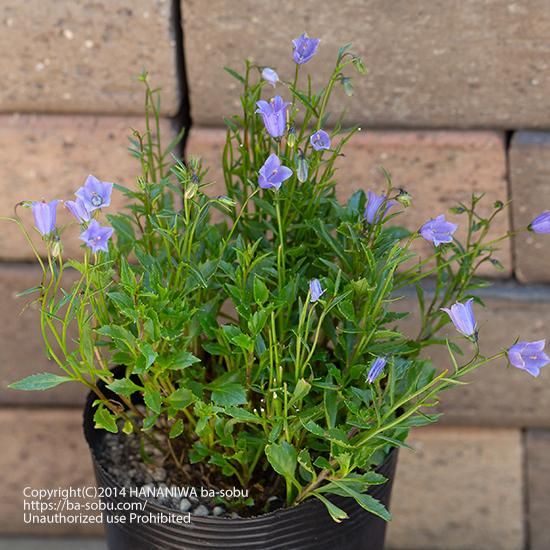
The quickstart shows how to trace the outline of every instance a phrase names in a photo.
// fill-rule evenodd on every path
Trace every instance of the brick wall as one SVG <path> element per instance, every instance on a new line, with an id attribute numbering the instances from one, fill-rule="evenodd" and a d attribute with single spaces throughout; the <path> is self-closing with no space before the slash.
<path id="1" fill-rule="evenodd" d="M 185 123 L 188 104 L 194 121 L 186 152 L 204 157 L 212 177 L 220 185 L 220 149 L 223 142 L 223 116 L 236 111 L 236 88 L 222 66 L 239 67 L 245 57 L 276 67 L 282 75 L 291 71 L 290 40 L 304 30 L 323 39 L 318 56 L 307 66 L 314 74 L 325 70 L 341 44 L 352 40 L 369 65 L 369 76 L 357 85 L 347 118 L 366 129 L 353 139 L 339 173 L 339 189 L 343 197 L 357 187 L 372 187 L 381 181 L 376 167 L 383 164 L 417 200 L 408 221 L 413 226 L 473 191 L 484 191 L 494 200 L 514 199 L 511 215 L 495 229 L 501 231 L 523 227 L 534 213 L 550 208 L 550 12 L 547 1 L 465 0 L 457 3 L 440 0 L 344 0 L 338 4 L 311 0 L 272 2 L 201 0 L 101 0 L 91 3 L 47 0 L 0 1 L 0 49 L 4 54 L 0 98 L 0 215 L 10 214 L 13 203 L 22 198 L 51 198 L 70 195 L 88 173 L 129 185 L 138 169 L 126 152 L 128 129 L 140 125 L 142 91 L 135 77 L 145 67 L 155 83 L 163 88 L 163 123 L 168 133 Z M 436 427 L 419 430 L 410 438 L 415 452 L 402 451 L 393 501 L 395 519 L 390 526 L 389 547 L 397 549 L 549 549 L 550 473 L 550 385 L 546 371 L 537 382 L 500 364 L 472 375 L 473 384 L 443 397 L 444 421 Z M 91 469 L 79 427 L 83 391 L 71 386 L 33 395 L 8 391 L 5 384 L 32 372 L 55 369 L 44 357 L 37 332 L 37 312 L 15 297 L 16 291 L 34 285 L 39 278 L 22 239 L 10 225 L 0 230 L 0 435 L 0 472 L 10 472 L 0 504 L 0 534 L 67 534 L 67 530 L 24 526 L 21 515 L 21 489 L 24 484 L 46 486 L 92 483 Z M 500 258 L 506 269 L 486 295 L 487 309 L 479 318 L 485 350 L 500 349 L 521 334 L 532 339 L 550 337 L 550 239 L 521 235 L 501 251 Z M 434 353 L 436 363 L 444 368 L 448 358 Z M 183 22 L 183 45 L 180 34 L 180 14 Z"/>

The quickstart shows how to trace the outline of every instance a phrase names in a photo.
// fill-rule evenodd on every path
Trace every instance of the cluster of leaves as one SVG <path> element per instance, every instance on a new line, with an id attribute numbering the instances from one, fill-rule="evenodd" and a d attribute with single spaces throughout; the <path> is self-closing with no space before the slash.
<path id="1" fill-rule="evenodd" d="M 160 138 L 158 92 L 146 86 L 146 133 L 133 135 L 132 150 L 143 168 L 135 190 L 116 187 L 129 201 L 128 211 L 107 216 L 117 235 L 108 252 L 66 263 L 50 254 L 39 289 L 43 334 L 50 357 L 65 371 L 65 376 L 39 375 L 19 384 L 25 389 L 46 388 L 68 380 L 80 381 L 97 394 L 95 420 L 98 428 L 150 438 L 176 466 L 199 462 L 244 487 L 263 487 L 263 496 L 282 494 L 288 506 L 314 496 L 325 503 L 335 521 L 346 517 L 327 497 L 332 494 L 350 496 L 368 511 L 387 519 L 388 511 L 366 492 L 371 485 L 385 482 L 373 469 L 393 447 L 403 446 L 409 428 L 437 420 L 424 408 L 434 406 L 438 393 L 454 384 L 474 366 L 471 362 L 439 374 L 419 355 L 424 346 L 445 342 L 435 336 L 446 320 L 438 309 L 466 296 L 479 284 L 472 276 L 481 263 L 492 260 L 495 242 L 485 243 L 490 220 L 476 214 L 477 197 L 459 209 L 469 218 L 468 242 L 439 247 L 431 257 L 415 262 L 410 247 L 419 235 L 389 223 L 394 214 L 370 225 L 364 218 L 366 195 L 359 190 L 343 205 L 336 196 L 336 163 L 357 128 L 344 129 L 340 120 L 332 122 L 332 150 L 313 151 L 308 139 L 312 132 L 330 125 L 327 109 L 333 88 L 338 82 L 351 91 L 348 69 L 364 72 L 363 64 L 346 46 L 338 52 L 336 65 L 325 87 L 315 93 L 308 78 L 305 89 L 299 87 L 298 65 L 294 81 L 284 83 L 292 99 L 287 136 L 277 141 L 269 137 L 254 109 L 265 90 L 259 67 L 246 63 L 244 75 L 229 71 L 243 86 L 242 115 L 227 119 L 227 140 L 222 159 L 227 196 L 208 197 L 208 176 L 197 159 L 181 163 L 171 154 L 178 140 L 163 149 Z M 398 292 L 406 287 L 417 288 L 423 326 L 417 338 L 406 337 L 399 328 Z M 257 172 L 272 151 L 295 173 L 278 191 L 258 189 Z M 387 358 L 385 373 L 372 383 L 367 382 L 369 367 L 378 356 Z M 76 282 L 65 291 L 59 283 L 68 265 L 79 273 Z M 325 292 L 319 300 L 312 300 L 308 282 L 318 277 Z M 431 275 L 437 283 L 429 304 L 420 282 Z M 387 174 L 387 194 L 398 193 Z M 77 326 L 77 338 L 70 338 L 70 326 Z M 495 215 L 504 207 L 495 204 Z"/>

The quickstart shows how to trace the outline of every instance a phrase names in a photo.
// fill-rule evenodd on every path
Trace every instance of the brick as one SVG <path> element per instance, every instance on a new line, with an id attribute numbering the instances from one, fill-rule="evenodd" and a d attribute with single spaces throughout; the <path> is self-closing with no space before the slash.
<path id="1" fill-rule="evenodd" d="M 540 378 L 535 379 L 525 372 L 515 368 L 506 368 L 507 362 L 503 359 L 484 366 L 464 378 L 471 384 L 451 389 L 440 395 L 440 409 L 444 414 L 441 420 L 443 424 L 483 426 L 550 426 L 550 388 L 545 379 L 550 372 L 543 370 Z M 550 294 L 546 288 L 522 289 L 516 285 L 500 284 L 481 293 L 487 307 L 474 306 L 480 333 L 480 350 L 486 357 L 509 347 L 518 339 L 528 340 L 549 339 L 550 313 Z M 435 366 L 440 370 L 453 368 L 446 349 L 441 345 L 424 351 L 425 356 L 431 358 Z M 407 298 L 398 308 L 413 313 L 402 328 L 413 338 L 419 331 L 414 313 L 419 310 L 415 299 Z M 464 356 L 456 358 L 463 364 L 469 360 L 473 351 L 470 345 L 459 336 L 450 323 L 442 330 L 441 335 L 457 342 L 464 349 Z"/>
<path id="2" fill-rule="evenodd" d="M 0 93 L 0 111 L 30 111 L 141 114 L 143 102 L 143 86 L 136 80 L 142 70 L 149 71 L 152 85 L 163 89 L 163 114 L 174 115 L 179 108 L 180 98 L 177 70 L 177 57 L 172 3 L 168 0 L 131 0 L 83 2 L 46 2 L 39 0 L 24 2 L 10 0 L 3 2 L 0 39 L 0 50 L 11 53 L 3 61 L 3 83 Z"/>
<path id="3" fill-rule="evenodd" d="M 529 529 L 530 550 L 547 550 L 550 546 L 550 526 L 548 522 L 550 515 L 550 501 L 548 497 L 550 493 L 550 463 L 548 459 L 550 455 L 550 430 L 528 430 L 526 434 L 527 486 L 528 503 L 527 508 L 527 522 Z"/>
<path id="4" fill-rule="evenodd" d="M 524 548 L 522 455 L 520 431 L 505 429 L 480 429 L 422 428 L 413 433 L 409 441 L 414 451 L 403 449 L 400 453 L 391 509 L 394 518 L 389 526 L 388 547 L 403 550 L 469 550 L 473 549 L 494 550 L 519 550 Z"/>
<path id="5" fill-rule="evenodd" d="M 550 133 L 544 132 L 518 132 L 514 134 L 511 144 L 509 160 L 511 188 L 511 194 L 513 201 L 513 221 L 514 229 L 521 232 L 514 239 L 515 270 L 519 280 L 526 283 L 543 282 L 550 282 L 550 241 L 547 236 L 524 232 L 525 227 L 539 214 L 550 208 Z"/>
<path id="6" fill-rule="evenodd" d="M 352 40 L 356 52 L 364 56 L 370 73 L 366 78 L 356 79 L 354 99 L 344 101 L 340 93 L 329 111 L 338 113 L 345 105 L 349 110 L 346 120 L 378 127 L 395 127 L 544 128 L 550 125 L 550 80 L 546 70 L 550 61 L 547 46 L 550 13 L 546 0 L 534 0 L 528 3 L 469 0 L 449 3 L 444 0 L 415 0 L 399 3 L 395 10 L 389 10 L 385 0 L 344 0 L 334 9 L 321 9 L 315 0 L 279 4 L 275 13 L 270 4 L 245 0 L 237 4 L 216 0 L 206 4 L 199 0 L 182 0 L 185 51 L 191 94 L 191 102 L 194 120 L 204 125 L 220 125 L 223 117 L 234 113 L 238 103 L 237 82 L 222 71 L 225 65 L 242 71 L 244 59 L 248 57 L 258 64 L 275 67 L 283 80 L 291 80 L 294 74 L 291 40 L 306 30 L 322 40 L 317 56 L 304 66 L 304 72 L 311 73 L 315 88 L 319 89 L 328 78 L 340 46 Z"/>
<path id="7" fill-rule="evenodd" d="M 23 491 L 25 487 L 53 489 L 60 488 L 93 486 L 95 484 L 89 451 L 82 432 L 82 412 L 70 409 L 44 410 L 0 409 L 0 444 L 3 450 L 0 456 L 0 469 L 5 474 L 3 478 L 3 497 L 0 503 L 0 532 L 4 534 L 51 535 L 66 533 L 75 536 L 82 534 L 101 534 L 102 525 L 73 524 L 67 525 L 62 524 L 54 525 L 25 524 L 23 520 Z"/>
<path id="8" fill-rule="evenodd" d="M 458 201 L 469 201 L 472 192 L 488 194 L 481 204 L 480 213 L 487 213 L 496 200 L 507 201 L 506 164 L 503 135 L 493 132 L 443 132 L 371 131 L 354 135 L 344 150 L 346 156 L 338 162 L 337 187 L 340 198 L 345 199 L 358 189 L 385 189 L 384 179 L 380 171 L 381 165 L 392 174 L 395 185 L 406 188 L 413 196 L 413 205 L 399 218 L 399 222 L 414 230 L 428 219 L 446 211 Z M 221 154 L 225 138 L 225 131 L 195 127 L 190 134 L 187 149 L 188 154 L 202 157 L 209 170 L 209 178 L 215 181 L 212 193 L 221 193 L 223 189 L 223 179 L 221 171 Z M 504 242 L 497 256 L 506 268 L 502 273 L 489 266 L 481 272 L 492 276 L 504 276 L 511 272 L 510 242 Z M 504 212 L 495 218 L 490 235 L 497 237 L 505 234 L 509 229 L 508 213 Z M 458 234 L 464 236 L 463 228 L 466 221 L 464 216 L 446 215 L 462 227 Z M 424 253 L 433 249 L 427 243 L 419 249 Z"/>
<path id="9" fill-rule="evenodd" d="M 83 403 L 86 390 L 77 383 L 68 383 L 44 392 L 26 392 L 7 389 L 7 385 L 26 376 L 40 372 L 62 373 L 54 362 L 47 359 L 40 331 L 39 316 L 37 305 L 32 303 L 36 295 L 16 298 L 17 292 L 33 287 L 40 283 L 41 273 L 39 268 L 27 265 L 3 265 L 0 269 L 0 302 L 3 306 L 0 310 L 0 358 L 2 365 L 0 372 L 0 405 L 12 404 L 33 406 L 40 405 L 66 405 Z"/>
<path id="10" fill-rule="evenodd" d="M 0 117 L 0 216 L 12 216 L 14 204 L 22 200 L 50 200 L 54 198 L 70 199 L 77 188 L 82 185 L 87 175 L 91 173 L 102 179 L 132 186 L 136 177 L 140 172 L 139 162 L 128 154 L 128 138 L 131 134 L 131 128 L 144 129 L 143 119 L 136 117 L 121 117 L 5 115 Z M 32 258 L 32 252 L 16 225 L 2 220 L 0 235 L 0 259 L 18 260 Z M 68 256 L 79 255 L 78 228 L 73 225 L 64 233 L 63 242 Z M 73 218 L 59 205 L 58 216 L 60 224 L 69 222 Z M 115 190 L 111 211 L 121 207 L 125 199 Z M 171 132 L 171 122 L 165 118 L 162 122 L 162 134 L 168 139 Z M 32 226 L 32 217 L 29 211 L 20 209 L 28 226 Z M 40 238 L 35 234 L 35 242 L 40 244 Z"/>

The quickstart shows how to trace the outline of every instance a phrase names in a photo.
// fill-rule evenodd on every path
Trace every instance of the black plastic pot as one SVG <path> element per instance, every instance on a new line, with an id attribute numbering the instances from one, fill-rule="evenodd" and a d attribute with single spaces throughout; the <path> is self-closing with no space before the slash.
<path id="1" fill-rule="evenodd" d="M 382 550 L 384 546 L 386 522 L 364 510 L 352 499 L 335 496 L 330 499 L 349 514 L 349 519 L 336 523 L 330 517 L 324 505 L 316 499 L 310 499 L 295 507 L 276 511 L 256 517 L 235 519 L 191 516 L 191 522 L 187 524 L 169 523 L 146 523 L 135 520 L 130 524 L 130 513 L 146 516 L 160 514 L 186 515 L 149 501 L 143 511 L 117 511 L 116 516 L 126 516 L 126 524 L 105 523 L 105 528 L 109 550 L 201 550 L 205 549 L 236 550 Z M 111 495 L 105 494 L 102 499 L 111 506 L 123 503 L 144 503 L 144 499 L 126 494 L 125 498 L 115 494 L 123 488 L 99 463 L 97 459 L 104 431 L 94 429 L 92 404 L 95 398 L 92 394 L 88 397 L 84 413 L 84 433 L 90 448 L 98 486 L 108 491 L 114 489 Z M 370 494 L 388 506 L 397 462 L 397 451 L 393 450 L 377 471 L 389 479 L 385 484 L 372 487 Z"/>

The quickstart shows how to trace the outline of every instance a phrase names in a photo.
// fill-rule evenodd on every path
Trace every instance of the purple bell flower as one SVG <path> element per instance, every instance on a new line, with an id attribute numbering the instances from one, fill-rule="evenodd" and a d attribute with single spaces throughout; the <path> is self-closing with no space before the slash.
<path id="1" fill-rule="evenodd" d="M 55 230 L 56 220 L 56 210 L 59 200 L 52 200 L 51 202 L 39 201 L 32 202 L 32 206 L 31 206 L 36 228 L 44 237 L 50 234 Z"/>
<path id="2" fill-rule="evenodd" d="M 268 158 L 260 169 L 259 172 L 259 186 L 263 189 L 268 189 L 272 188 L 279 189 L 284 181 L 291 177 L 293 173 L 291 169 L 282 165 L 280 160 L 277 155 L 273 153 Z"/>
<path id="3" fill-rule="evenodd" d="M 430 220 L 423 225 L 420 230 L 421 236 L 426 240 L 432 242 L 436 247 L 443 243 L 448 243 L 452 242 L 453 238 L 452 236 L 457 229 L 457 225 L 447 221 L 446 220 L 444 215 L 439 215 L 434 219 Z"/>
<path id="4" fill-rule="evenodd" d="M 377 357 L 373 363 L 368 373 L 367 378 L 367 383 L 372 383 L 379 377 L 383 370 L 387 362 L 385 358 L 381 357 Z"/>
<path id="5" fill-rule="evenodd" d="M 310 295 L 310 302 L 313 303 L 317 302 L 325 292 L 325 289 L 323 289 L 319 280 L 317 279 L 313 279 L 309 281 Z"/>
<path id="6" fill-rule="evenodd" d="M 469 338 L 472 337 L 476 338 L 477 326 L 473 310 L 473 299 L 469 299 L 463 304 L 459 302 L 456 303 L 449 308 L 440 308 L 447 313 L 458 332 Z"/>
<path id="7" fill-rule="evenodd" d="M 378 195 L 368 190 L 367 204 L 364 213 L 364 217 L 367 222 L 372 225 L 381 221 L 388 211 L 395 203 L 394 201 L 389 201 L 385 195 Z"/>
<path id="8" fill-rule="evenodd" d="M 260 100 L 256 104 L 258 108 L 255 112 L 260 114 L 262 117 L 264 125 L 267 131 L 273 138 L 277 138 L 283 136 L 286 130 L 287 114 L 288 102 L 284 102 L 281 96 L 276 96 L 268 102 L 264 100 Z"/>
<path id="9" fill-rule="evenodd" d="M 89 175 L 86 180 L 84 186 L 80 187 L 76 192 L 75 195 L 84 202 L 87 209 L 91 212 L 97 209 L 109 206 L 110 205 L 113 183 L 106 182 L 102 182 L 92 175 Z"/>
<path id="10" fill-rule="evenodd" d="M 330 136 L 325 130 L 319 130 L 310 136 L 310 142 L 314 150 L 318 151 L 323 150 L 330 149 L 331 143 Z"/>
<path id="11" fill-rule="evenodd" d="M 508 358 L 512 366 L 525 371 L 536 377 L 540 374 L 540 369 L 549 363 L 550 359 L 544 351 L 545 344 L 545 340 L 531 342 L 521 341 L 509 348 L 508 353 Z"/>
<path id="12" fill-rule="evenodd" d="M 297 38 L 293 40 L 293 58 L 296 64 L 305 64 L 314 56 L 320 43 L 320 39 L 308 37 L 307 33 L 304 33 Z"/>
<path id="13" fill-rule="evenodd" d="M 80 224 L 87 222 L 91 219 L 91 213 L 87 207 L 86 203 L 81 199 L 77 197 L 76 201 L 64 201 L 64 204 L 67 209 L 76 219 Z"/>
<path id="14" fill-rule="evenodd" d="M 108 250 L 108 241 L 113 233 L 113 228 L 109 227 L 102 227 L 96 220 L 92 220 L 86 230 L 80 234 L 80 238 L 95 254 L 100 250 L 107 252 Z"/>
<path id="15" fill-rule="evenodd" d="M 529 230 L 539 234 L 550 234 L 550 211 L 545 211 L 534 219 L 528 227 Z"/>
<path id="16" fill-rule="evenodd" d="M 279 82 L 279 77 L 276 71 L 268 67 L 265 67 L 262 71 L 261 75 L 263 80 L 264 80 L 274 87 L 275 87 L 277 82 Z"/>

